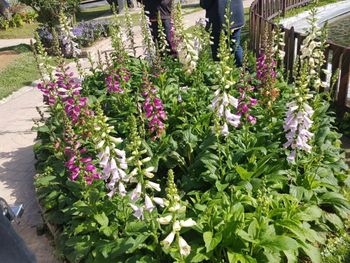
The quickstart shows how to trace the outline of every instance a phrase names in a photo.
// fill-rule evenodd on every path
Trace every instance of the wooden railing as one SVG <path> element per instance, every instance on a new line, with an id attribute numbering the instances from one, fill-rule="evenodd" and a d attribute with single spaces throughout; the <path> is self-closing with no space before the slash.
<path id="1" fill-rule="evenodd" d="M 252 50 L 258 55 L 260 50 L 263 36 L 266 29 L 269 33 L 278 26 L 285 34 L 285 44 L 284 49 L 285 53 L 284 64 L 285 72 L 287 76 L 293 76 L 293 70 L 295 61 L 298 55 L 300 54 L 301 44 L 305 37 L 305 36 L 299 33 L 295 32 L 293 27 L 289 29 L 284 28 L 274 23 L 272 20 L 278 16 L 283 16 L 288 10 L 306 5 L 312 2 L 312 0 L 255 0 L 250 7 L 250 49 Z M 326 79 L 325 75 L 321 76 L 323 81 L 328 81 L 330 87 L 334 87 L 334 99 L 338 116 L 342 117 L 346 111 L 350 111 L 350 47 L 345 47 L 328 41 L 328 47 L 325 52 L 325 56 L 327 63 L 323 66 L 326 68 L 331 69 L 332 75 L 330 79 Z M 333 79 L 335 82 L 331 83 Z"/>

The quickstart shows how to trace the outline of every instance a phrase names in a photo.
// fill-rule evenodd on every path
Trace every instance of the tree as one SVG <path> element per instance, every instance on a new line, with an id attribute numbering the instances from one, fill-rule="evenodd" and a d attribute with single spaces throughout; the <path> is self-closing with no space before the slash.
<path id="1" fill-rule="evenodd" d="M 38 21 L 42 23 L 47 24 L 51 27 L 59 23 L 59 15 L 62 10 L 67 16 L 72 16 L 77 12 L 79 8 L 80 0 L 19 0 L 20 2 L 29 6 L 33 8 L 38 14 Z"/>

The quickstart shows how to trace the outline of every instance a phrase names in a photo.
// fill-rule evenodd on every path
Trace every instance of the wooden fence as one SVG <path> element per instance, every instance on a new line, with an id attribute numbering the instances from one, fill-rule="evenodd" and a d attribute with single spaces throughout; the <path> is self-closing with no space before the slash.
<path id="1" fill-rule="evenodd" d="M 325 75 L 321 76 L 323 81 L 328 81 L 329 86 L 335 86 L 334 95 L 334 99 L 338 116 L 342 117 L 346 111 L 350 111 L 350 47 L 345 47 L 328 41 L 328 47 L 325 52 L 326 63 L 323 67 L 330 69 L 332 73 L 331 78 L 327 80 Z M 266 29 L 270 32 L 278 26 L 272 20 L 278 16 L 283 16 L 288 10 L 306 5 L 312 2 L 312 0 L 255 0 L 250 7 L 250 49 L 252 50 L 257 54 L 259 53 L 261 46 L 263 35 Z M 292 76 L 294 63 L 298 54 L 300 54 L 301 44 L 305 36 L 299 33 L 295 32 L 293 27 L 289 29 L 279 26 L 281 30 L 285 33 L 285 44 L 284 48 L 285 54 L 284 65 L 287 76 Z M 335 80 L 335 83 L 331 83 L 331 80 Z"/>

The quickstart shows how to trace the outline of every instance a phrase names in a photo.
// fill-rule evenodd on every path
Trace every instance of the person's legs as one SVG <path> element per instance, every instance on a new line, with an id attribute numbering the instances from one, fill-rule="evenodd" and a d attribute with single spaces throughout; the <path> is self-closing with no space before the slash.
<path id="1" fill-rule="evenodd" d="M 211 48 L 212 50 L 212 57 L 214 61 L 219 61 L 218 54 L 218 50 L 219 46 L 220 38 L 221 29 L 216 28 L 213 26 L 211 34 L 212 40 Z"/>
<path id="2" fill-rule="evenodd" d="M 231 40 L 235 41 L 230 43 L 232 43 L 232 49 L 234 53 L 235 57 L 235 63 L 237 67 L 242 67 L 243 61 L 243 50 L 241 45 L 240 44 L 240 37 L 241 29 L 239 28 L 240 29 L 235 29 L 231 36 Z"/>
<path id="3" fill-rule="evenodd" d="M 151 21 L 150 27 L 151 31 L 151 33 L 154 43 L 156 44 L 158 40 L 158 22 L 156 21 Z"/>
<path id="4" fill-rule="evenodd" d="M 167 42 L 170 49 L 170 51 L 171 55 L 176 56 L 177 56 L 177 52 L 176 50 L 174 38 L 172 30 L 172 25 L 170 17 L 169 19 L 162 19 L 162 23 L 164 30 L 164 34 L 165 32 Z"/>

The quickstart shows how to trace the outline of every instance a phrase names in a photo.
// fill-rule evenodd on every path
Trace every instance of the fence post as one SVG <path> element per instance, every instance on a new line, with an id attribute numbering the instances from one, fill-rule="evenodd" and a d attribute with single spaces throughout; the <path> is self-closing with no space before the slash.
<path id="1" fill-rule="evenodd" d="M 285 17 L 286 11 L 286 0 L 282 0 L 282 16 Z"/>

